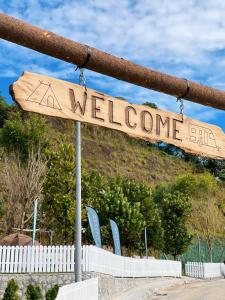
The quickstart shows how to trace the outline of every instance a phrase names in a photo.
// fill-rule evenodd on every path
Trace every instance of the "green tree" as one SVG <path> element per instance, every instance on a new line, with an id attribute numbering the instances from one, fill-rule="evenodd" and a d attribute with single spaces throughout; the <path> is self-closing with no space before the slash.
<path id="1" fill-rule="evenodd" d="M 121 186 L 111 184 L 105 189 L 105 193 L 102 194 L 101 202 L 99 202 L 98 209 L 102 223 L 106 225 L 109 221 L 109 218 L 114 219 L 117 223 L 119 227 L 122 244 L 130 250 L 134 250 L 141 249 L 142 240 L 141 240 L 143 229 L 144 231 L 145 222 L 140 210 L 140 203 L 138 202 L 132 204 L 129 200 L 124 194 Z"/>
<path id="2" fill-rule="evenodd" d="M 19 111 L 13 114 L 13 118 L 8 119 L 5 121 L 0 133 L 0 144 L 9 152 L 15 152 L 19 153 L 22 159 L 26 159 L 29 155 L 29 151 L 34 151 L 42 150 L 46 149 L 49 144 L 50 140 L 49 127 L 45 119 L 38 115 L 34 114 L 30 114 L 23 118 Z"/>
<path id="3" fill-rule="evenodd" d="M 146 101 L 148 102 L 144 102 L 143 105 L 148 106 L 154 109 L 157 109 L 159 107 L 154 103 L 150 102 Z"/>
<path id="4" fill-rule="evenodd" d="M 57 296 L 59 290 L 59 286 L 57 284 L 55 285 L 47 291 L 46 296 L 46 300 L 55 300 Z"/>
<path id="5" fill-rule="evenodd" d="M 105 244 L 111 242 L 110 237 L 109 220 L 110 218 L 116 221 L 119 227 L 121 240 L 122 245 L 130 251 L 141 249 L 141 238 L 145 223 L 143 216 L 140 209 L 140 202 L 133 203 L 124 195 L 123 188 L 114 180 L 108 180 L 96 172 L 92 172 L 89 174 L 84 174 L 83 178 L 82 197 L 86 204 L 90 205 L 97 210 L 102 228 L 102 233 Z"/>
<path id="6" fill-rule="evenodd" d="M 192 237 L 187 228 L 187 221 L 191 211 L 191 203 L 189 198 L 183 194 L 179 192 L 172 193 L 164 193 L 161 204 L 161 209 L 162 223 L 164 230 L 164 252 L 167 254 L 171 254 L 175 259 L 179 255 L 186 251 L 189 244 L 190 244 Z"/>
<path id="7" fill-rule="evenodd" d="M 192 209 L 187 220 L 187 224 L 189 231 L 206 241 L 209 252 L 212 256 L 213 245 L 215 240 L 220 238 L 224 233 L 224 222 L 225 202 L 223 182 L 218 181 L 209 173 L 206 172 L 201 174 L 191 174 L 180 176 L 173 182 L 169 184 L 161 184 L 156 187 L 154 191 L 154 199 L 160 208 L 162 204 L 162 200 L 165 194 L 170 194 L 179 193 L 184 195 L 189 198 L 192 204 Z"/>
<path id="8" fill-rule="evenodd" d="M 204 167 L 209 170 L 211 174 L 216 177 L 223 181 L 225 180 L 225 160 L 219 160 L 208 158 L 207 159 L 203 159 L 202 162 Z"/>
<path id="9" fill-rule="evenodd" d="M 47 221 L 47 225 L 50 229 L 54 230 L 58 238 L 58 242 L 64 242 L 65 244 L 72 241 L 73 239 L 75 208 L 74 196 L 75 184 L 75 150 L 73 144 L 61 143 L 55 151 L 49 151 L 48 156 L 48 163 L 47 161 L 48 170 L 45 183 L 44 182 L 43 190 L 44 198 L 42 207 Z"/>
<path id="10" fill-rule="evenodd" d="M 6 102 L 5 100 L 1 95 L 0 93 L 0 127 L 1 129 L 3 125 L 6 120 L 7 120 L 9 112 L 10 107 Z"/>
<path id="11" fill-rule="evenodd" d="M 30 284 L 27 286 L 26 293 L 26 299 L 29 300 L 41 300 L 42 298 L 41 290 L 39 286 L 35 286 L 35 285 Z"/>
<path id="12" fill-rule="evenodd" d="M 224 240 L 224 228 L 225 222 L 224 217 L 222 211 L 218 207 L 215 199 L 209 199 L 206 201 L 199 200 L 195 205 L 191 216 L 190 221 L 192 227 L 197 234 L 199 236 L 205 240 L 208 249 L 209 257 L 209 261 L 212 262 L 214 243 L 220 239 Z"/>
<path id="13" fill-rule="evenodd" d="M 18 300 L 20 299 L 18 295 L 18 291 L 19 287 L 15 280 L 13 279 L 11 279 L 8 283 L 5 291 L 3 296 L 3 300 Z"/>
<path id="14" fill-rule="evenodd" d="M 119 99 L 120 100 L 127 101 L 127 99 L 122 96 L 116 96 L 115 98 Z"/>
<path id="15" fill-rule="evenodd" d="M 204 198 L 208 195 L 210 194 L 214 194 L 217 188 L 217 182 L 213 176 L 208 173 L 204 173 L 202 174 L 193 175 L 191 174 L 180 176 L 169 186 L 169 190 L 174 191 L 179 191 L 186 194 L 190 197 L 194 199 Z"/>
<path id="16" fill-rule="evenodd" d="M 156 249 L 161 249 L 163 242 L 163 228 L 162 228 L 160 215 L 157 206 L 153 200 L 152 194 L 152 190 L 146 183 L 142 182 L 138 182 L 132 179 L 128 179 L 120 177 L 117 177 L 114 181 L 110 181 L 114 184 L 122 187 L 124 196 L 128 199 L 131 204 L 138 203 L 140 206 L 140 211 L 143 216 L 148 233 L 148 242 L 151 248 Z"/>
<path id="17" fill-rule="evenodd" d="M 46 162 L 43 161 L 40 153 L 36 154 L 30 153 L 27 159 L 23 164 L 21 162 L 17 155 L 4 154 L 1 158 L 0 165 L 1 170 L 0 175 L 0 208 L 1 230 L 3 230 L 4 234 L 8 234 L 12 232 L 13 228 L 20 228 L 21 232 L 26 227 L 32 226 L 33 208 L 34 199 L 38 197 L 40 205 L 42 198 L 42 192 L 43 182 L 45 181 L 46 169 Z M 3 219 L 1 217 L 3 212 Z"/>

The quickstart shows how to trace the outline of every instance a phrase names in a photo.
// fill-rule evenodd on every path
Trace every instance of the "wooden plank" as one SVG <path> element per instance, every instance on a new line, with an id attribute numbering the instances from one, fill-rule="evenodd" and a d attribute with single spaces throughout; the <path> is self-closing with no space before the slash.
<path id="1" fill-rule="evenodd" d="M 64 246 L 63 249 L 63 272 L 67 272 L 67 246 Z"/>
<path id="2" fill-rule="evenodd" d="M 6 255 L 7 247 L 5 246 L 3 246 L 3 248 L 2 252 L 3 250 L 2 255 L 2 267 L 1 271 L 2 273 L 6 273 L 6 269 L 5 271 L 6 267 Z"/>
<path id="3" fill-rule="evenodd" d="M 51 269 L 51 246 L 47 246 L 47 272 L 50 273 Z"/>
<path id="4" fill-rule="evenodd" d="M 25 71 L 24 74 L 12 85 L 10 90 L 13 98 L 24 110 L 57 117 L 91 123 L 124 132 L 131 136 L 143 139 L 153 143 L 160 141 L 177 146 L 186 151 L 195 155 L 221 159 L 225 159 L 225 136 L 223 132 L 219 127 L 188 118 L 186 116 L 182 119 L 181 115 L 141 105 L 131 104 L 127 102 L 98 92 L 88 88 L 86 96 L 84 87 L 68 82 Z"/>
<path id="5" fill-rule="evenodd" d="M 15 253 L 14 264 L 14 268 L 13 273 L 19 273 L 18 269 L 19 267 L 19 246 L 16 246 L 15 249 Z"/>
<path id="6" fill-rule="evenodd" d="M 41 273 L 42 272 L 43 264 L 43 247 L 41 244 L 39 247 L 39 263 L 38 272 Z"/>
<path id="7" fill-rule="evenodd" d="M 21 273 L 25 273 L 28 272 L 29 268 L 28 270 L 28 262 L 29 264 L 28 257 L 28 248 L 29 250 L 28 246 L 21 246 L 23 249 L 22 265 L 22 269 Z"/>
<path id="8" fill-rule="evenodd" d="M 15 250 L 16 252 L 16 246 L 11 246 L 10 262 L 10 266 L 9 273 L 15 273 L 15 270 L 14 270 L 16 262 L 16 255 Z"/>
<path id="9" fill-rule="evenodd" d="M 75 255 L 75 248 L 73 245 L 71 248 L 71 272 L 74 272 L 75 271 L 74 266 L 75 268 L 75 257 L 74 259 Z"/>
<path id="10" fill-rule="evenodd" d="M 17 271 L 18 273 L 22 273 L 23 258 L 23 248 L 22 246 L 18 246 L 18 262 Z"/>
<path id="11" fill-rule="evenodd" d="M 10 268 L 10 264 L 11 252 L 11 246 L 9 246 L 7 247 L 6 258 L 6 265 L 5 272 L 8 273 L 9 273 Z"/>
<path id="12" fill-rule="evenodd" d="M 2 271 L 2 256 L 3 248 L 4 247 L 0 246 L 0 274 Z"/>
<path id="13" fill-rule="evenodd" d="M 69 272 L 71 271 L 71 247 L 69 244 L 67 247 L 67 251 L 66 266 L 66 271 Z"/>
<path id="14" fill-rule="evenodd" d="M 27 246 L 27 272 L 28 272 L 30 273 L 32 269 L 32 246 Z"/>
<path id="15" fill-rule="evenodd" d="M 39 258 L 40 254 L 40 246 L 34 246 L 35 251 L 34 254 L 34 272 L 37 272 L 37 274 L 39 270 L 40 256 Z"/>
<path id="16" fill-rule="evenodd" d="M 51 246 L 51 260 L 50 271 L 51 273 L 55 272 L 55 246 Z"/>
<path id="17" fill-rule="evenodd" d="M 56 246 L 55 249 L 55 272 L 59 272 L 59 246 Z"/>
<path id="18" fill-rule="evenodd" d="M 15 246 L 12 246 L 11 249 L 12 250 L 8 252 L 11 252 L 10 259 L 9 273 L 14 273 L 14 266 L 16 261 L 14 260 L 16 260 L 15 253 Z"/>
<path id="19" fill-rule="evenodd" d="M 59 250 L 59 272 L 63 272 L 63 247 L 64 246 L 60 245 Z"/>
<path id="20" fill-rule="evenodd" d="M 35 252 L 35 246 L 31 246 L 31 264 L 30 271 L 31 273 L 35 272 L 35 254 L 36 250 Z"/>
<path id="21" fill-rule="evenodd" d="M 43 271 L 44 273 L 47 272 L 47 246 L 44 246 L 43 249 Z"/>

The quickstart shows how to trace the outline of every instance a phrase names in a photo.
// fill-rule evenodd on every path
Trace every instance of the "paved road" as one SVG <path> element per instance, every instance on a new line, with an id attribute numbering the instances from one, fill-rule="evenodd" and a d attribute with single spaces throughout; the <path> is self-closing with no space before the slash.
<path id="1" fill-rule="evenodd" d="M 191 282 L 195 282 L 196 280 L 197 279 L 188 277 L 176 278 L 171 278 L 161 277 L 163 278 L 157 277 L 159 278 L 147 278 L 144 280 L 138 280 L 137 285 L 118 295 L 111 299 L 114 300 L 143 300 L 152 299 L 153 295 L 158 291 L 169 289 L 173 287 L 177 287 L 181 285 L 190 284 Z"/>
<path id="2" fill-rule="evenodd" d="M 203 281 L 197 282 L 193 282 L 188 284 L 175 287 L 169 288 L 166 290 L 159 292 L 155 295 L 153 295 L 149 298 L 147 299 L 156 300 L 225 300 L 225 279 L 216 279 L 218 280 Z"/>

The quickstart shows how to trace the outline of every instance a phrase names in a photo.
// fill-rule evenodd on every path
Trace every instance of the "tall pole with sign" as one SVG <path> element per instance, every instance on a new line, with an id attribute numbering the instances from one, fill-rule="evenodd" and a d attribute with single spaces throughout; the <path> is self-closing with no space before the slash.
<path id="1" fill-rule="evenodd" d="M 82 258 L 82 217 L 81 194 L 81 125 L 78 119 L 76 122 L 76 212 L 75 219 L 76 217 L 75 228 L 75 282 L 79 282 L 82 281 L 82 266 L 81 262 Z M 85 99 L 87 99 L 87 95 L 86 78 L 84 74 L 84 68 L 82 67 L 77 66 L 80 72 L 79 79 L 80 86 L 83 86 L 85 91 L 84 94 Z"/>
<path id="2" fill-rule="evenodd" d="M 81 237 L 81 225 L 82 227 L 81 220 L 81 143 L 80 122 L 77 121 L 75 124 L 76 124 L 76 214 L 75 219 L 76 217 L 75 228 L 75 280 L 76 282 L 80 282 L 82 279 L 81 260 L 82 256 Z"/>

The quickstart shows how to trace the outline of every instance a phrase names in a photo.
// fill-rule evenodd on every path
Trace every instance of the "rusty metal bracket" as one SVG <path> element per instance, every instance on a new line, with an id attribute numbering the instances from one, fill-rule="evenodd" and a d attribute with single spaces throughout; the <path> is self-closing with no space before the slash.
<path id="1" fill-rule="evenodd" d="M 77 71 L 77 69 L 84 69 L 88 63 L 91 57 L 91 49 L 88 45 L 87 48 L 87 54 L 85 59 L 82 65 L 76 67 L 75 71 Z"/>
<path id="2" fill-rule="evenodd" d="M 177 97 L 177 101 L 181 100 L 179 99 L 184 99 L 188 94 L 190 90 L 190 87 L 189 82 L 185 77 L 184 79 L 186 83 L 186 89 L 184 93 L 180 96 Z"/>

